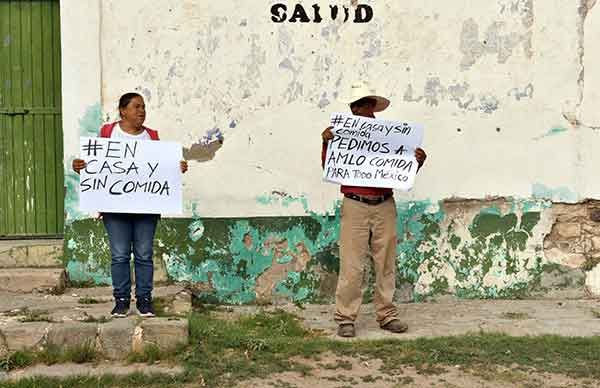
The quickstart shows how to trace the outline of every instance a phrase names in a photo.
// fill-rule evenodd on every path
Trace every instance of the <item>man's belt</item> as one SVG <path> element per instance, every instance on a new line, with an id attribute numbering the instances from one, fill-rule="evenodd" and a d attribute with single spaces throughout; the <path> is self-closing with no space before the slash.
<path id="1" fill-rule="evenodd" d="M 366 197 L 362 196 L 351 193 L 346 193 L 343 195 L 347 198 L 361 202 L 370 205 L 376 205 L 380 204 L 393 196 L 393 193 L 387 193 L 381 196 L 370 197 L 372 196 Z"/>

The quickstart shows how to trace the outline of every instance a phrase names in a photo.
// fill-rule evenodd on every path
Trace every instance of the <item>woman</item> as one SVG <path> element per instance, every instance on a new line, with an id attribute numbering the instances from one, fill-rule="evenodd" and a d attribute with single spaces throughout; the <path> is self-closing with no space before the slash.
<path id="1" fill-rule="evenodd" d="M 153 277 L 153 242 L 159 214 L 102 213 L 102 217 L 109 239 L 112 259 L 111 270 L 115 306 L 111 313 L 113 317 L 126 317 L 130 309 L 131 291 L 131 281 L 130 260 L 133 252 L 134 258 L 136 285 L 136 307 L 141 316 L 149 317 L 154 316 L 152 301 Z M 118 107 L 121 119 L 120 121 L 104 125 L 101 129 L 99 137 L 125 139 L 148 140 L 159 140 L 158 132 L 142 126 L 146 118 L 145 105 L 142 96 L 136 93 L 126 93 L 120 98 Z M 86 167 L 85 160 L 75 159 L 72 164 L 73 170 L 78 173 Z M 186 161 L 181 161 L 180 167 L 183 174 L 189 169 Z"/>

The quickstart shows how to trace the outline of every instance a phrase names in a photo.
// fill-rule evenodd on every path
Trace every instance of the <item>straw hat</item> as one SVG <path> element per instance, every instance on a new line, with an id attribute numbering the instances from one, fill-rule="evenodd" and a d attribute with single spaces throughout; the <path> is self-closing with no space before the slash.
<path id="1" fill-rule="evenodd" d="M 390 101 L 386 98 L 377 95 L 375 91 L 371 89 L 363 82 L 356 82 L 351 85 L 351 89 L 348 95 L 338 97 L 339 101 L 345 104 L 350 104 L 361 99 L 366 97 L 373 99 L 377 102 L 375 107 L 374 112 L 380 112 L 386 109 L 390 105 Z"/>

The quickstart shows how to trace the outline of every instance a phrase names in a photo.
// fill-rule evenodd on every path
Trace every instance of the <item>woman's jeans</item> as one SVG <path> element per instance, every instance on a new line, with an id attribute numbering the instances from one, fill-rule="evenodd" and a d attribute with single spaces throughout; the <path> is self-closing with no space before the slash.
<path id="1" fill-rule="evenodd" d="M 136 289 L 136 299 L 150 299 L 153 288 L 153 243 L 157 222 L 160 215 L 144 214 L 103 213 L 103 220 L 109 239 L 112 258 L 111 271 L 113 287 L 113 292 L 115 299 L 131 299 L 131 272 L 130 267 L 131 253 L 133 252 L 134 258 Z"/>

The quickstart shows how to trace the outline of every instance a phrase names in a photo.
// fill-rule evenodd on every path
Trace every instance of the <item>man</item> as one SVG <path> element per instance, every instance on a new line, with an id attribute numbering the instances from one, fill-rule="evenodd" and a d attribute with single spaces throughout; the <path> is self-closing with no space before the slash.
<path id="1" fill-rule="evenodd" d="M 370 246 L 376 277 L 375 295 L 374 299 L 378 323 L 382 329 L 395 333 L 405 332 L 409 327 L 397 318 L 398 312 L 393 302 L 396 280 L 396 252 L 397 240 L 396 221 L 397 213 L 392 189 L 388 188 L 358 187 L 341 185 L 341 191 L 344 196 L 342 207 L 340 235 L 340 269 L 336 294 L 336 305 L 335 320 L 338 324 L 338 335 L 342 337 L 355 337 L 355 323 L 362 300 L 361 287 L 364 269 L 363 262 Z M 376 113 L 384 110 L 391 104 L 388 99 L 375 95 L 362 83 L 352 85 L 352 96 L 342 101 L 348 103 L 353 115 L 374 118 Z M 322 134 L 322 165 L 324 166 L 327 150 L 328 142 L 333 139 L 332 127 L 327 127 Z M 425 161 L 426 153 L 418 147 L 415 152 L 419 170 Z"/>

